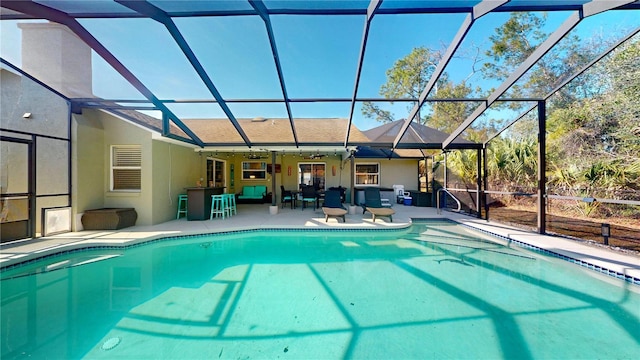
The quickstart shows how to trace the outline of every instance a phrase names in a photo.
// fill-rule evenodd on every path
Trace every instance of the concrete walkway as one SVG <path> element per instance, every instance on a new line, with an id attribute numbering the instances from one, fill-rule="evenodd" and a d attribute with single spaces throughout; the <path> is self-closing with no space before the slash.
<path id="1" fill-rule="evenodd" d="M 507 241 L 541 251 L 546 251 L 588 268 L 619 277 L 625 277 L 628 282 L 640 285 L 640 255 L 617 252 L 613 250 L 559 237 L 541 235 L 501 224 L 482 220 L 446 211 L 438 215 L 436 209 L 398 205 L 392 206 L 396 212 L 391 223 L 387 218 L 378 218 L 374 224 L 369 213 L 363 215 L 360 207 L 353 208 L 354 212 L 347 215 L 345 223 L 335 218 L 331 218 L 326 222 L 321 209 L 308 208 L 304 209 L 278 208 L 278 213 L 274 215 L 270 214 L 269 205 L 247 205 L 239 204 L 238 214 L 226 219 L 219 219 L 199 221 L 188 221 L 184 218 L 150 226 L 136 226 L 114 231 L 80 231 L 0 245 L 0 267 L 5 267 L 64 251 L 95 246 L 108 246 L 127 245 L 164 237 L 250 229 L 275 228 L 349 228 L 354 229 L 401 228 L 409 226 L 412 218 L 448 218 L 473 228 L 496 235 Z"/>

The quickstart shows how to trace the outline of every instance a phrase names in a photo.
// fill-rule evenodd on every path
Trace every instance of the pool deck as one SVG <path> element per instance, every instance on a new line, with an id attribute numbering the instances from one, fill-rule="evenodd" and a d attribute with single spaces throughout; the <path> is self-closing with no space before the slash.
<path id="1" fill-rule="evenodd" d="M 614 272 L 632 278 L 632 282 L 640 286 L 640 256 L 633 253 L 625 253 L 598 246 L 559 237 L 542 235 L 501 224 L 446 211 L 438 215 L 436 209 L 398 205 L 392 206 L 396 212 L 391 223 L 387 218 L 378 218 L 374 224 L 371 219 L 371 214 L 367 213 L 363 215 L 360 207 L 355 207 L 355 213 L 346 215 L 346 223 L 333 217 L 326 222 L 321 209 L 308 208 L 304 209 L 278 208 L 278 213 L 274 215 L 270 214 L 268 204 L 260 205 L 240 205 L 238 207 L 238 214 L 229 218 L 199 221 L 188 221 L 184 218 L 150 226 L 134 226 L 119 230 L 83 231 L 67 233 L 0 245 L 0 267 L 5 267 L 63 251 L 94 246 L 109 246 L 128 245 L 163 237 L 198 234 L 236 230 L 271 228 L 322 228 L 377 229 L 402 228 L 408 226 L 413 218 L 447 218 L 477 229 L 497 235 L 505 240 L 544 251 L 548 251 L 568 258 L 582 266 L 595 268 L 600 272 Z"/>

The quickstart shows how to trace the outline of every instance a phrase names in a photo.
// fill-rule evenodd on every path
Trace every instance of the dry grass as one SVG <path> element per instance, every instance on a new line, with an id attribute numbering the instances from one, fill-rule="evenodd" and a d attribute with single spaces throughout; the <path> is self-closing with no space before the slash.
<path id="1" fill-rule="evenodd" d="M 601 224 L 604 222 L 611 224 L 611 235 L 609 238 L 609 245 L 613 248 L 617 248 L 640 253 L 640 224 L 635 220 L 626 221 L 622 218 L 619 222 L 614 219 L 588 219 L 564 216 L 555 214 L 546 214 L 546 229 L 548 233 L 556 234 L 589 242 L 604 245 L 604 240 L 601 234 Z M 535 210 L 510 207 L 492 207 L 489 211 L 489 219 L 529 229 L 537 229 L 537 214 Z"/>

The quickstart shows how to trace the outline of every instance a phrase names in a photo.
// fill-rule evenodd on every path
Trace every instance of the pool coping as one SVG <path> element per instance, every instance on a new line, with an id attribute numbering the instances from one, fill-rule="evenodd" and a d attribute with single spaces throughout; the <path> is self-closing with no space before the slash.
<path id="1" fill-rule="evenodd" d="M 557 258 L 610 277 L 620 279 L 629 284 L 640 286 L 640 259 L 633 256 L 614 252 L 607 249 L 596 248 L 579 242 L 550 234 L 539 234 L 502 224 L 497 227 L 486 220 L 463 218 L 449 220 L 458 222 L 462 226 L 484 233 L 520 247 Z M 603 258 L 599 253 L 607 252 L 608 258 Z M 502 229 L 506 231 L 498 231 L 494 229 Z M 569 242 L 569 246 L 561 246 Z"/>
<path id="2" fill-rule="evenodd" d="M 86 242 L 84 241 L 65 244 L 58 247 L 49 248 L 20 257 L 5 259 L 0 263 L 0 273 L 35 263 L 39 261 L 57 256 L 88 251 L 101 250 L 124 250 L 162 241 L 170 241 L 203 236 L 212 235 L 222 235 L 242 233 L 250 233 L 262 231 L 303 231 L 318 232 L 322 231 L 329 232 L 346 232 L 355 231 L 388 232 L 401 231 L 410 227 L 413 223 L 409 222 L 386 228 L 355 227 L 347 228 L 312 228 L 301 226 L 289 226 L 285 228 L 281 226 L 259 227 L 253 226 L 230 228 L 210 232 L 194 231 L 177 235 L 165 234 L 159 234 L 141 238 L 130 239 L 119 243 L 109 242 L 106 240 Z"/>
<path id="3" fill-rule="evenodd" d="M 557 258 L 606 275 L 619 279 L 634 285 L 640 286 L 640 277 L 635 276 L 611 269 L 607 267 L 595 264 L 566 255 L 559 252 L 549 250 L 542 247 L 530 244 L 513 238 L 475 227 L 469 224 L 459 223 L 463 227 L 484 233 L 494 237 L 499 238 L 525 249 L 530 250 Z"/>

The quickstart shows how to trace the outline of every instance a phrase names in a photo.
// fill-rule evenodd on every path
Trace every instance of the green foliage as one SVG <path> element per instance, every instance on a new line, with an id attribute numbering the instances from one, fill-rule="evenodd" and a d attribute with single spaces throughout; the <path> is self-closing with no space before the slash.
<path id="1" fill-rule="evenodd" d="M 408 55 L 396 61 L 392 67 L 386 71 L 387 81 L 381 86 L 379 94 L 388 99 L 409 98 L 418 98 L 429 80 L 440 57 L 439 52 L 423 47 L 416 47 Z M 376 104 L 369 102 L 363 103 L 362 112 L 364 116 L 375 119 L 382 122 L 389 122 L 395 120 L 394 115 L 390 112 L 381 108 Z M 418 122 L 423 123 L 422 116 L 419 114 Z M 406 109 L 410 111 L 414 104 L 413 104 Z"/>
<path id="2" fill-rule="evenodd" d="M 547 183 L 550 193 L 569 196 L 640 200 L 640 97 L 640 67 L 637 62 L 640 57 L 640 41 L 636 38 L 619 48 L 583 75 L 575 79 L 547 102 Z M 507 135 L 511 137 L 494 139 L 491 143 L 488 154 L 489 178 L 492 189 L 513 191 L 536 188 L 537 126 L 535 121 L 520 121 Z M 549 54 L 524 77 L 515 91 L 522 95 L 545 94 L 574 73 L 614 40 L 597 38 L 582 40 L 569 35 L 554 52 Z M 546 35 L 537 30 L 545 18 L 534 15 L 517 14 L 495 32 L 491 49 L 487 54 L 493 62 L 485 64 L 485 77 L 502 80 L 523 61 Z M 587 216 L 604 211 L 599 203 L 577 202 L 573 207 L 574 212 Z"/>
<path id="3" fill-rule="evenodd" d="M 627 46 L 616 52 L 610 62 L 611 66 L 615 68 L 615 72 L 611 72 L 612 87 L 613 91 L 621 92 L 622 96 L 634 98 L 637 102 L 640 97 L 640 71 L 638 63 L 640 56 L 640 40 L 636 39 Z"/>
<path id="4" fill-rule="evenodd" d="M 477 104 L 468 102 L 441 102 L 433 104 L 433 112 L 425 118 L 425 123 L 429 126 L 444 132 L 450 133 L 460 125 L 474 110 Z M 466 98 L 473 94 L 473 90 L 463 82 L 455 84 L 448 80 L 448 76 L 444 75 L 438 89 L 437 98 Z"/>
<path id="5" fill-rule="evenodd" d="M 390 111 L 384 110 L 379 107 L 371 102 L 364 102 L 361 110 L 363 115 L 368 118 L 373 118 L 376 120 L 384 123 L 394 121 L 394 115 Z"/>
<path id="6" fill-rule="evenodd" d="M 546 174 L 549 193 L 569 196 L 640 200 L 640 65 L 640 36 L 636 36 L 583 74 L 570 82 L 547 101 L 547 169 Z M 487 155 L 489 187 L 493 190 L 534 192 L 537 187 L 537 124 L 534 112 L 527 119 L 517 122 L 505 135 L 490 142 Z M 583 40 L 570 33 L 522 77 L 510 92 L 509 96 L 543 97 L 548 94 L 611 44 L 615 37 L 594 37 Z M 485 78 L 504 81 L 549 35 L 542 31 L 547 16 L 534 13 L 516 13 L 489 38 L 492 44 L 486 55 L 488 60 L 483 66 L 482 73 Z M 380 93 L 387 98 L 418 97 L 428 80 L 439 53 L 423 48 L 418 48 L 406 57 L 397 61 L 387 73 L 388 78 Z M 420 122 L 446 132 L 452 132 L 475 109 L 475 104 L 462 102 L 442 102 L 433 104 L 431 111 L 420 114 Z M 472 150 L 450 152 L 447 158 L 449 173 L 469 187 L 474 188 L 476 181 L 477 152 Z M 457 84 L 450 81 L 446 73 L 439 79 L 436 98 L 465 98 L 479 92 L 463 81 Z M 637 216 L 638 210 L 578 201 L 571 209 L 577 214 L 606 216 L 631 213 Z M 393 114 L 366 103 L 362 112 L 381 121 L 394 120 Z M 463 136 L 473 141 L 483 141 L 492 130 L 490 124 L 482 129 L 468 129 Z"/>
<path id="7" fill-rule="evenodd" d="M 438 51 L 422 47 L 413 49 L 408 55 L 396 61 L 392 67 L 386 71 L 387 81 L 380 88 L 380 95 L 388 99 L 407 98 L 419 98 L 427 84 L 441 55 Z M 431 110 L 422 110 L 417 113 L 418 122 L 445 132 L 451 132 L 468 116 L 472 113 L 476 105 L 468 102 L 440 102 L 433 105 Z M 443 98 L 466 98 L 473 94 L 474 90 L 467 85 L 464 81 L 456 84 L 449 80 L 448 73 L 442 73 L 434 90 L 434 97 Z M 387 110 L 382 109 L 379 105 L 369 102 L 364 102 L 362 108 L 362 112 L 364 116 L 383 122 L 388 122 L 396 120 L 394 114 Z M 407 107 L 408 113 L 416 104 L 412 104 Z"/>
<path id="8" fill-rule="evenodd" d="M 492 188 L 507 191 L 532 191 L 536 188 L 537 168 L 537 139 L 532 137 L 518 141 L 514 139 L 505 138 L 499 138 L 492 141 L 487 153 L 488 159 L 487 163 L 488 167 L 488 179 L 493 184 Z"/>
<path id="9" fill-rule="evenodd" d="M 396 61 L 391 69 L 386 70 L 387 82 L 381 86 L 380 94 L 387 98 L 406 97 L 418 98 L 433 72 L 433 67 L 435 67 L 440 56 L 437 52 L 423 47 L 414 48 L 414 49 L 406 56 Z"/>
<path id="10" fill-rule="evenodd" d="M 486 53 L 487 57 L 492 61 L 483 64 L 483 73 L 486 78 L 502 80 L 506 79 L 511 73 L 516 68 L 535 50 L 537 45 L 547 37 L 547 34 L 539 30 L 544 27 L 546 20 L 546 15 L 539 16 L 535 13 L 529 13 L 520 12 L 516 13 L 512 13 L 510 19 L 502 26 L 496 29 L 496 33 L 488 38 L 492 43 L 491 47 Z"/>
<path id="11" fill-rule="evenodd" d="M 473 150 L 462 150 L 449 153 L 447 160 L 447 165 L 456 177 L 468 188 L 476 188 L 477 155 L 477 151 Z"/>
<path id="12" fill-rule="evenodd" d="M 543 97 L 552 91 L 569 77 L 587 64 L 597 54 L 610 45 L 613 39 L 609 38 L 599 38 L 593 41 L 584 41 L 575 35 L 569 34 L 557 44 L 528 71 L 521 78 L 508 92 L 511 97 Z M 541 31 L 546 22 L 546 14 L 530 13 L 512 13 L 510 19 L 502 26 L 496 29 L 495 34 L 490 37 L 493 46 L 484 53 L 490 61 L 484 63 L 482 70 L 483 76 L 488 79 L 503 81 L 507 79 L 535 50 L 550 34 Z M 581 98 L 586 98 L 601 90 L 597 83 L 597 79 L 586 77 L 581 77 L 572 81 L 557 92 L 555 97 L 547 105 L 549 109 L 562 108 Z M 507 105 L 514 110 L 520 108 L 521 104 L 517 103 L 511 103 Z"/>

